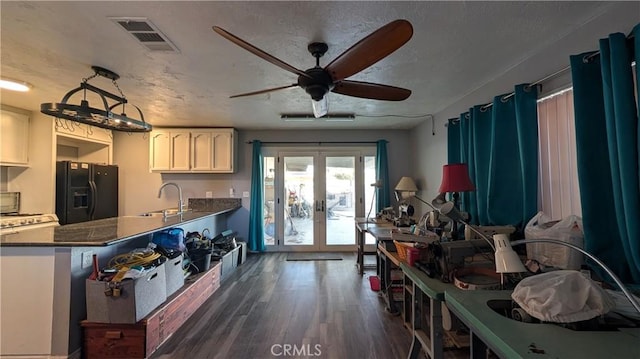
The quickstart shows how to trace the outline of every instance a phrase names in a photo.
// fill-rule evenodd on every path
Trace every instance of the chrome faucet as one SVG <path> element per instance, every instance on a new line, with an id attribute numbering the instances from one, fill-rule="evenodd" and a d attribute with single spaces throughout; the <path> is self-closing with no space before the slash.
<path id="1" fill-rule="evenodd" d="M 158 198 L 162 197 L 161 196 L 162 191 L 165 187 L 170 185 L 175 186 L 178 190 L 179 194 L 178 211 L 177 215 L 178 214 L 182 215 L 183 211 L 183 200 L 182 191 L 181 187 L 177 184 L 173 182 L 169 182 L 162 184 L 162 185 L 159 189 L 158 194 Z"/>

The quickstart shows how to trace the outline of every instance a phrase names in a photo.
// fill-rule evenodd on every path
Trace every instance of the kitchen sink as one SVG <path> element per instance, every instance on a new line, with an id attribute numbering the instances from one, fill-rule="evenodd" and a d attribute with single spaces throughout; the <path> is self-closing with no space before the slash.
<path id="1" fill-rule="evenodd" d="M 163 215 L 163 213 L 161 212 L 147 212 L 139 215 L 136 217 L 162 217 Z"/>
<path id="2" fill-rule="evenodd" d="M 138 215 L 138 217 L 162 217 L 166 215 L 168 217 L 178 215 L 179 211 L 177 208 L 169 208 L 167 209 L 154 211 L 142 213 L 143 214 Z M 183 210 L 183 214 L 184 213 L 191 211 L 190 209 L 187 209 Z"/>

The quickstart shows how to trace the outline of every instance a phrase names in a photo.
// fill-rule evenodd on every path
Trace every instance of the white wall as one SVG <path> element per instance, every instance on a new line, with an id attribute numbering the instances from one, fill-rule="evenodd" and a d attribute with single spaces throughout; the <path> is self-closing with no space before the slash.
<path id="1" fill-rule="evenodd" d="M 29 167 L 24 168 L 18 167 L 7 167 L 7 191 L 14 191 L 21 192 L 21 213 L 55 213 L 55 148 L 53 130 L 54 132 L 54 120 L 49 116 L 36 112 L 30 112 L 30 132 L 28 153 L 29 157 Z"/>
<path id="2" fill-rule="evenodd" d="M 52 327 L 53 315 L 52 308 L 54 301 L 54 271 L 55 261 L 54 254 L 55 248 L 11 247 L 3 248 L 0 257 L 0 291 L 2 295 L 0 299 L 0 356 L 8 355 L 45 356 L 52 353 Z"/>

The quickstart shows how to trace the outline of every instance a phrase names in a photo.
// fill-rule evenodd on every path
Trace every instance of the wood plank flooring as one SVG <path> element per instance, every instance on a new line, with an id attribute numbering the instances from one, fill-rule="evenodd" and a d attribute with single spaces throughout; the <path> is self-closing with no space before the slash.
<path id="1" fill-rule="evenodd" d="M 246 263 L 239 267 L 198 311 L 152 355 L 153 359 L 180 358 L 240 358 L 313 357 L 337 359 L 348 358 L 406 358 L 411 342 L 411 337 L 407 329 L 403 327 L 401 318 L 385 312 L 382 299 L 370 289 L 368 275 L 376 275 L 374 270 L 366 271 L 364 277 L 357 274 L 354 255 L 345 253 L 343 260 L 320 261 L 286 261 L 286 253 L 249 254 Z"/>

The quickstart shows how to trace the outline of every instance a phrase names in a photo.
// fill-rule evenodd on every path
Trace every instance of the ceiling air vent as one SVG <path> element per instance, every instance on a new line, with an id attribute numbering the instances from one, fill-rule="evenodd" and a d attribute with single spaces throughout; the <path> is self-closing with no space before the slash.
<path id="1" fill-rule="evenodd" d="M 179 52 L 175 45 L 149 20 L 143 17 L 111 17 L 109 18 L 130 34 L 141 44 L 148 49 L 152 51 Z"/>

